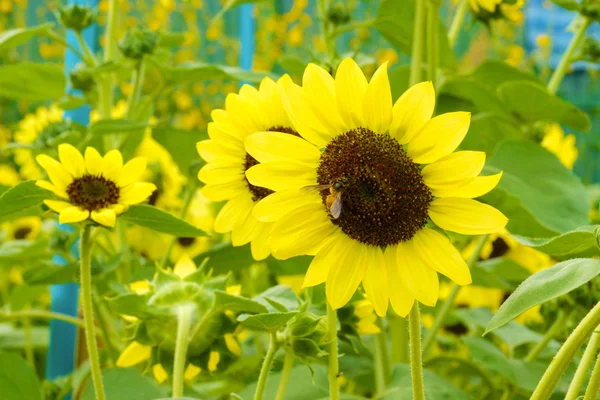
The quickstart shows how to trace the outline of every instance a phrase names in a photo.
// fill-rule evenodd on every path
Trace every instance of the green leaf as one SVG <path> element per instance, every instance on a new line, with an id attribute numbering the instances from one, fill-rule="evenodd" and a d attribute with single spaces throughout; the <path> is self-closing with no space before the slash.
<path id="1" fill-rule="evenodd" d="M 452 384 L 441 377 L 427 370 L 423 370 L 424 375 L 425 399 L 440 400 L 472 400 L 471 396 L 461 391 Z M 389 385 L 390 388 L 385 395 L 378 398 L 388 400 L 401 399 L 409 399 L 413 398 L 412 393 L 412 386 L 410 366 L 403 364 L 401 365 L 397 364 L 393 366 L 391 383 Z"/>
<path id="2" fill-rule="evenodd" d="M 169 67 L 155 63 L 162 72 L 169 83 L 174 85 L 189 82 L 208 80 L 226 80 L 228 79 L 240 81 L 245 81 L 253 83 L 259 83 L 264 77 L 268 76 L 276 79 L 277 77 L 269 72 L 247 71 L 240 68 L 214 64 L 208 64 L 200 62 L 191 62 L 182 64 L 176 67 Z"/>
<path id="3" fill-rule="evenodd" d="M 148 307 L 148 296 L 135 294 L 136 293 L 124 293 L 108 299 L 108 303 L 110 306 L 116 313 L 125 315 L 134 316 L 143 319 L 151 316 L 155 316 L 161 314 L 158 309 L 152 309 Z"/>
<path id="4" fill-rule="evenodd" d="M 168 48 L 173 47 L 177 47 L 182 46 L 185 41 L 185 33 L 177 32 L 159 32 L 158 42 L 158 46 Z"/>
<path id="5" fill-rule="evenodd" d="M 533 123 L 539 121 L 554 121 L 568 126 L 576 130 L 585 131 L 589 130 L 591 126 L 591 122 L 589 116 L 575 106 L 551 94 L 544 88 L 537 84 L 527 81 L 514 81 L 501 84 L 497 89 L 499 96 L 502 100 L 507 110 L 518 116 L 527 123 Z"/>
<path id="6" fill-rule="evenodd" d="M 12 65 L 4 65 L 0 66 L 0 97 L 5 97 L 11 99 L 20 100 L 37 101 L 54 100 L 62 97 L 65 92 L 66 80 L 62 68 L 54 64 L 20 63 Z"/>
<path id="7" fill-rule="evenodd" d="M 586 191 L 580 180 L 551 153 L 532 142 L 522 141 L 507 141 L 500 144 L 496 152 L 488 162 L 485 171 L 489 174 L 503 171 L 503 177 L 496 188 L 481 199 L 502 211 L 509 219 L 507 229 L 514 234 L 533 237 L 548 237 L 573 230 L 588 223 L 588 212 L 589 208 Z"/>
<path id="8" fill-rule="evenodd" d="M 112 400 L 147 400 L 165 396 L 165 393 L 159 388 L 152 378 L 143 376 L 136 368 L 109 368 L 102 371 L 102 378 L 105 390 L 106 398 Z M 91 400 L 95 399 L 93 384 L 89 381 L 83 393 L 82 400 Z"/>
<path id="9" fill-rule="evenodd" d="M 579 10 L 580 6 L 579 2 L 575 0 L 551 0 L 552 2 L 560 7 L 570 11 L 575 11 Z"/>
<path id="10" fill-rule="evenodd" d="M 42 388 L 35 371 L 27 364 L 25 360 L 16 353 L 0 352 L 0 386 L 3 400 L 41 400 L 44 398 Z"/>
<path id="11" fill-rule="evenodd" d="M 207 269 L 213 269 L 215 274 L 225 274 L 231 271 L 237 271 L 250 265 L 255 262 L 252 256 L 249 246 L 241 246 L 235 247 L 229 242 L 228 242 L 221 245 L 219 245 L 207 252 L 202 254 L 195 259 L 196 265 L 200 265 L 207 257 L 208 259 L 205 268 Z"/>
<path id="12" fill-rule="evenodd" d="M 127 133 L 139 133 L 144 131 L 149 125 L 144 122 L 139 122 L 123 119 L 102 119 L 95 122 L 90 126 L 90 132 L 94 135 L 116 134 Z"/>
<path id="13" fill-rule="evenodd" d="M 533 248 L 539 251 L 554 257 L 591 257 L 595 255 L 600 255 L 600 250 L 598 247 L 594 232 L 596 228 L 595 226 L 583 226 L 572 231 L 547 239 L 541 239 L 515 235 L 514 238 L 522 244 Z"/>
<path id="14" fill-rule="evenodd" d="M 149 205 L 131 205 L 127 211 L 118 217 L 125 221 L 160 232 L 180 237 L 191 237 L 206 236 L 205 232 L 170 214 Z"/>
<path id="15" fill-rule="evenodd" d="M 9 302 L 11 311 L 18 311 L 22 310 L 33 303 L 37 299 L 43 294 L 48 292 L 48 288 L 44 285 L 37 285 L 31 286 L 24 284 L 20 284 L 22 285 L 15 286 L 10 295 L 10 302 Z"/>
<path id="16" fill-rule="evenodd" d="M 40 206 L 45 199 L 49 199 L 54 197 L 52 193 L 35 185 L 35 181 L 23 181 L 3 193 L 0 197 L 0 220 L 6 221 L 11 219 L 11 216 L 15 215 L 31 207 Z"/>
<path id="17" fill-rule="evenodd" d="M 298 301 L 297 297 L 291 289 L 291 288 L 285 285 L 277 285 L 268 289 L 254 298 L 257 301 L 269 308 L 273 307 L 278 308 L 279 307 L 278 311 L 286 312 L 290 310 L 298 309 Z"/>
<path id="18" fill-rule="evenodd" d="M 531 274 L 528 270 L 513 260 L 502 257 L 497 257 L 491 259 L 478 262 L 474 268 L 483 270 L 487 275 L 492 275 L 497 279 L 509 284 L 512 288 L 516 284 L 520 284 L 524 279 L 528 278 Z"/>
<path id="19" fill-rule="evenodd" d="M 383 0 L 380 4 L 375 21 L 372 26 L 380 32 L 384 38 L 400 51 L 406 54 L 410 55 L 412 50 L 414 25 L 415 5 L 415 0 L 406 0 L 399 2 L 396 0 Z M 447 68 L 453 68 L 456 63 L 453 52 L 448 41 L 446 28 L 440 23 L 437 28 L 439 49 L 438 58 L 441 66 Z"/>
<path id="20" fill-rule="evenodd" d="M 280 66 L 285 69 L 287 73 L 293 76 L 302 76 L 306 67 L 307 63 L 301 59 L 297 57 L 289 56 L 283 56 L 277 61 Z"/>
<path id="21" fill-rule="evenodd" d="M 231 295 L 224 291 L 216 290 L 214 293 L 214 310 L 218 311 L 223 310 L 229 310 L 234 312 L 257 313 L 265 313 L 268 311 L 266 307 L 260 303 L 251 299 L 239 296 Z"/>
<path id="22" fill-rule="evenodd" d="M 77 275 L 78 267 L 77 263 L 72 263 L 65 266 L 61 266 L 50 264 L 43 264 L 38 266 L 34 266 L 24 271 L 23 278 L 26 283 L 30 285 L 46 285 L 70 282 L 78 282 Z"/>
<path id="23" fill-rule="evenodd" d="M 518 127 L 513 124 L 508 120 L 488 113 L 475 115 L 472 119 L 468 133 L 460 146 L 460 150 L 470 150 L 483 151 L 489 154 L 493 154 L 502 142 L 508 140 L 516 140 L 524 137 Z"/>
<path id="24" fill-rule="evenodd" d="M 40 25 L 26 28 L 21 28 L 9 30 L 0 33 L 0 53 L 4 53 L 9 50 L 15 47 L 25 43 L 37 35 L 42 35 L 48 32 L 55 24 L 50 23 Z"/>
<path id="25" fill-rule="evenodd" d="M 503 304 L 487 326 L 485 334 L 506 324 L 530 308 L 567 293 L 588 282 L 600 274 L 600 259 L 574 259 L 562 262 L 534 274 L 524 281 Z"/>
<path id="26" fill-rule="evenodd" d="M 48 242 L 45 240 L 30 241 L 26 240 L 18 240 L 14 241 L 6 242 L 0 245 L 0 263 L 6 263 L 10 264 L 19 262 L 22 263 L 26 263 L 33 260 L 47 259 L 51 258 L 52 255 L 48 247 Z"/>
<path id="27" fill-rule="evenodd" d="M 298 313 L 296 312 L 275 312 L 271 313 L 251 315 L 247 314 L 243 314 L 238 317 L 238 321 L 240 321 L 241 325 L 250 330 L 259 331 L 275 332 L 282 327 Z"/>
<path id="28" fill-rule="evenodd" d="M 476 107 L 479 112 L 488 113 L 506 118 L 512 118 L 511 114 L 506 109 L 506 108 L 494 91 L 486 87 L 482 83 L 473 80 L 468 76 L 458 76 L 450 78 L 444 82 L 439 90 L 440 94 L 449 95 L 470 101 Z"/>
<path id="29" fill-rule="evenodd" d="M 501 84 L 512 81 L 527 81 L 543 88 L 545 87 L 544 82 L 538 77 L 532 74 L 511 66 L 503 61 L 497 60 L 487 60 L 483 62 L 469 74 L 467 76 L 474 82 L 476 82 L 494 91 Z"/>
<path id="30" fill-rule="evenodd" d="M 157 127 L 153 128 L 152 133 L 153 138 L 169 152 L 183 174 L 190 175 L 192 163 L 198 159 L 198 154 L 196 148 L 196 143 L 207 138 L 206 131 L 195 131 L 178 129 L 168 126 L 165 127 Z"/>

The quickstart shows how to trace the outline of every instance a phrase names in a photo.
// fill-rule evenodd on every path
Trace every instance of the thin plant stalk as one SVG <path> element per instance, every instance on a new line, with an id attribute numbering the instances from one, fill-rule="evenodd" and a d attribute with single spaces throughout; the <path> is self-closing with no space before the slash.
<path id="1" fill-rule="evenodd" d="M 89 359 L 91 374 L 96 396 L 96 400 L 106 400 L 102 379 L 99 356 L 96 338 L 96 333 L 93 314 L 92 289 L 91 272 L 91 257 L 90 250 L 91 246 L 90 235 L 90 224 L 83 224 L 81 229 L 80 248 L 80 263 L 81 269 L 80 274 L 81 278 L 81 296 L 83 311 L 85 330 L 84 328 Z"/>
<path id="2" fill-rule="evenodd" d="M 73 317 L 64 314 L 41 310 L 29 310 L 17 312 L 5 313 L 0 312 L 0 320 L 19 319 L 39 318 L 42 319 L 54 319 L 73 324 L 81 328 L 85 328 L 84 321 L 78 318 Z"/>
<path id="3" fill-rule="evenodd" d="M 118 0 L 108 0 L 108 8 L 105 35 L 104 63 L 108 63 L 116 59 L 116 37 Z M 102 80 L 99 84 L 98 92 L 99 102 L 99 112 L 102 118 L 109 118 L 113 102 L 114 80 L 113 73 L 109 72 Z"/>
<path id="4" fill-rule="evenodd" d="M 403 318 L 397 315 L 388 315 L 388 324 L 390 332 L 391 344 L 392 351 L 391 352 L 391 357 L 392 363 L 403 363 L 407 364 L 409 360 L 408 351 L 408 322 L 406 318 Z"/>
<path id="5" fill-rule="evenodd" d="M 559 331 L 563 328 L 568 316 L 566 312 L 560 310 L 556 319 L 552 325 L 547 331 L 542 338 L 531 350 L 527 355 L 525 359 L 526 362 L 530 362 L 534 361 L 537 357 L 546 347 L 551 340 L 556 336 Z"/>
<path id="6" fill-rule="evenodd" d="M 412 308 L 409 315 L 409 326 L 410 348 L 410 357 L 411 373 L 413 396 L 413 400 L 425 400 L 424 390 L 422 361 L 421 344 L 421 328 L 419 308 L 418 303 L 415 303 Z"/>
<path id="7" fill-rule="evenodd" d="M 190 336 L 191 321 L 194 310 L 194 305 L 183 305 L 177 308 L 177 333 L 174 360 L 172 397 L 182 397 L 184 393 L 184 378 L 187 359 L 187 352 L 189 344 Z"/>
<path id="8" fill-rule="evenodd" d="M 432 82 L 434 87 L 436 87 L 438 62 L 437 58 L 438 48 L 438 28 L 439 8 L 438 4 L 434 2 L 430 2 L 429 4 L 427 16 L 427 29 L 428 41 L 427 39 L 428 79 Z"/>
<path id="9" fill-rule="evenodd" d="M 279 349 L 279 345 L 275 331 L 270 336 L 269 348 L 263 362 L 260 373 L 259 378 L 254 397 L 254 400 L 262 400 L 268 377 L 275 355 Z"/>
<path id="10" fill-rule="evenodd" d="M 584 400 L 597 400 L 600 389 L 600 356 L 598 356 L 589 382 L 585 393 Z"/>
<path id="11" fill-rule="evenodd" d="M 456 9 L 456 11 L 450 26 L 448 37 L 449 42 L 451 49 L 455 44 L 461 29 L 469 6 L 468 4 L 468 0 L 460 0 L 460 2 Z"/>
<path id="12" fill-rule="evenodd" d="M 392 370 L 392 365 L 387 343 L 388 343 L 387 332 L 383 322 L 383 318 L 378 318 L 377 324 L 380 330 L 380 331 L 376 336 L 377 350 L 380 354 L 381 369 L 383 376 L 385 384 L 389 384 L 391 380 Z"/>
<path id="13" fill-rule="evenodd" d="M 91 51 L 84 39 L 81 32 L 79 32 L 75 31 L 75 35 L 77 40 L 80 47 L 83 52 L 84 58 L 82 58 L 82 61 L 84 61 L 86 65 L 92 67 L 96 65 L 97 63 L 96 59 L 94 55 Z"/>
<path id="14" fill-rule="evenodd" d="M 600 346 L 600 332 L 598 332 L 599 327 L 597 327 L 595 332 L 592 335 L 590 341 L 589 341 L 582 358 L 574 376 L 570 384 L 565 400 L 575 400 L 577 399 L 582 388 L 590 368 L 596 355 L 597 351 Z"/>
<path id="15" fill-rule="evenodd" d="M 294 363 L 294 359 L 295 357 L 291 348 L 286 348 L 285 359 L 284 357 L 283 367 L 281 373 L 280 381 L 275 400 L 284 400 L 285 393 L 288 385 L 290 376 Z"/>
<path id="16" fill-rule="evenodd" d="M 131 118 L 134 114 L 135 106 L 138 102 L 140 96 L 142 83 L 145 75 L 145 64 L 144 60 L 141 60 L 133 72 L 132 79 L 132 88 L 128 98 L 127 107 L 127 113 L 126 111 L 127 118 Z"/>
<path id="17" fill-rule="evenodd" d="M 413 45 L 411 57 L 410 82 L 410 87 L 422 81 L 422 67 L 425 37 L 426 13 L 427 0 L 417 0 L 415 16 L 415 20 L 413 38 Z"/>
<path id="18" fill-rule="evenodd" d="M 338 351 L 337 328 L 337 315 L 335 310 L 327 302 L 328 336 L 330 340 L 329 347 L 329 366 L 328 370 L 329 388 L 329 396 L 330 400 L 339 400 L 339 386 L 337 381 L 339 369 Z"/>
<path id="19" fill-rule="evenodd" d="M 24 343 L 26 358 L 31 367 L 35 369 L 35 358 L 32 341 L 32 329 L 31 322 L 29 318 L 25 318 L 23 321 L 23 329 Z"/>
<path id="20" fill-rule="evenodd" d="M 560 378 L 584 342 L 591 334 L 600 323 L 600 301 L 594 307 L 583 319 L 570 335 L 552 361 L 539 382 L 530 400 L 547 400 L 551 395 Z"/>

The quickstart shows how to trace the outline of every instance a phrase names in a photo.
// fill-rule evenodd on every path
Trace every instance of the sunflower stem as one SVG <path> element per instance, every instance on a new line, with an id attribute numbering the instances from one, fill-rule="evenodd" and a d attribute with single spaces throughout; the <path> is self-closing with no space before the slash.
<path id="1" fill-rule="evenodd" d="M 460 0 L 460 2 L 456 9 L 455 15 L 454 16 L 449 30 L 448 37 L 449 43 L 451 48 L 454 47 L 463 23 L 466 13 L 468 9 L 468 0 Z"/>
<path id="2" fill-rule="evenodd" d="M 377 325 L 381 331 L 376 335 L 377 351 L 379 358 L 383 380 L 385 384 L 384 387 L 391 382 L 392 367 L 390 355 L 388 349 L 388 345 L 387 332 L 385 327 L 383 323 L 383 319 L 378 317 Z"/>
<path id="3" fill-rule="evenodd" d="M 97 62 L 96 58 L 85 41 L 83 37 L 81 32 L 74 31 L 77 41 L 82 51 L 84 56 L 82 60 L 88 67 L 92 67 L 96 66 Z"/>
<path id="4" fill-rule="evenodd" d="M 555 94 L 557 91 L 572 61 L 573 56 L 576 50 L 580 47 L 585 35 L 586 31 L 593 21 L 587 17 L 582 17 L 577 14 L 574 18 L 584 18 L 578 25 L 574 36 L 562 56 L 556 69 L 548 82 L 547 89 L 550 94 Z"/>
<path id="5" fill-rule="evenodd" d="M 142 59 L 134 70 L 131 79 L 132 88 L 128 98 L 127 106 L 127 110 L 126 114 L 129 119 L 134 115 L 135 107 L 139 99 L 141 88 L 145 73 L 145 63 L 143 59 Z"/>
<path id="6" fill-rule="evenodd" d="M 568 366 L 583 343 L 600 323 L 600 302 L 598 302 L 573 331 L 555 356 L 539 382 L 530 400 L 547 400 L 551 395 L 560 378 Z"/>
<path id="7" fill-rule="evenodd" d="M 24 345 L 26 357 L 27 361 L 34 370 L 35 368 L 35 358 L 32 341 L 32 329 L 31 322 L 29 318 L 23 318 L 23 329 Z"/>
<path id="8" fill-rule="evenodd" d="M 115 60 L 116 56 L 116 46 L 115 39 L 117 20 L 118 0 L 108 0 L 108 7 L 106 27 L 104 41 L 105 45 L 104 52 L 104 63 L 109 63 Z M 97 107 L 101 119 L 106 119 L 110 118 L 113 104 L 114 80 L 114 73 L 108 72 L 104 77 L 100 78 L 97 84 L 98 88 L 98 102 Z M 111 135 L 105 135 L 103 143 L 106 150 L 113 148 L 115 144 Z"/>
<path id="9" fill-rule="evenodd" d="M 586 390 L 584 400 L 597 400 L 600 389 L 600 356 L 598 356 L 589 382 Z"/>
<path id="10" fill-rule="evenodd" d="M 576 400 L 578 397 L 581 389 L 583 385 L 598 349 L 600 345 L 600 332 L 598 332 L 599 327 L 597 327 L 595 332 L 593 333 L 584 353 L 580 363 L 572 380 L 565 398 L 565 400 Z"/>
<path id="11" fill-rule="evenodd" d="M 408 351 L 408 323 L 407 319 L 394 314 L 390 313 L 388 317 L 388 323 L 390 331 L 391 345 L 392 349 L 391 354 L 391 359 L 392 363 L 402 363 L 406 364 L 409 362 Z"/>
<path id="12" fill-rule="evenodd" d="M 327 17 L 327 11 L 329 7 L 329 0 L 318 0 L 318 9 L 320 18 L 321 26 L 321 33 L 324 41 L 326 58 L 327 63 L 331 63 L 335 54 L 335 44 L 333 40 L 333 35 L 330 28 L 331 28 L 330 23 Z"/>
<path id="13" fill-rule="evenodd" d="M 460 290 L 461 286 L 454 283 L 452 285 L 452 289 L 449 295 L 444 301 L 437 315 L 431 328 L 428 330 L 423 342 L 423 355 L 427 356 L 432 348 L 438 331 L 445 321 L 450 312 Z M 482 250 L 489 236 L 487 234 L 481 236 L 478 241 L 476 247 L 470 257 L 467 264 L 470 270 L 475 264 L 479 259 Z"/>
<path id="14" fill-rule="evenodd" d="M 421 345 L 421 328 L 419 308 L 418 303 L 415 303 L 410 312 L 409 317 L 410 354 L 411 373 L 413 396 L 413 400 L 425 400 L 424 392 L 423 373 Z"/>
<path id="15" fill-rule="evenodd" d="M 37 318 L 44 319 L 54 319 L 73 324 L 81 328 L 86 328 L 83 320 L 63 314 L 57 313 L 41 310 L 28 310 L 24 311 L 7 313 L 0 312 L 0 320 L 21 319 Z"/>
<path id="16" fill-rule="evenodd" d="M 176 398 L 183 396 L 184 388 L 184 380 L 187 352 L 189 343 L 190 335 L 191 320 L 194 309 L 194 305 L 183 305 L 177 308 L 177 331 L 175 352 L 174 359 L 173 385 L 172 396 Z"/>
<path id="17" fill-rule="evenodd" d="M 524 360 L 527 362 L 531 362 L 535 360 L 539 354 L 543 351 L 551 340 L 556 336 L 559 331 L 563 328 L 568 316 L 564 311 L 560 310 L 556 319 L 552 325 L 547 331 L 542 338 L 530 351 L 527 355 Z"/>
<path id="18" fill-rule="evenodd" d="M 410 81 L 409 86 L 412 86 L 422 81 L 422 66 L 424 49 L 426 17 L 426 6 L 427 0 L 417 0 L 415 16 L 415 20 L 413 36 L 413 44 L 411 58 Z"/>
<path id="19" fill-rule="evenodd" d="M 279 344 L 277 340 L 276 332 L 272 332 L 270 336 L 269 348 L 263 362 L 260 373 L 259 378 L 254 397 L 254 400 L 262 400 L 268 377 L 275 355 L 279 348 Z"/>
<path id="20" fill-rule="evenodd" d="M 287 348 L 281 373 L 280 381 L 275 400 L 284 400 L 285 393 L 289 382 L 290 375 L 294 362 L 294 356 L 293 352 L 291 348 Z"/>
<path id="21" fill-rule="evenodd" d="M 337 315 L 335 311 L 327 301 L 327 312 L 328 332 L 328 336 L 330 340 L 329 347 L 329 366 L 328 370 L 329 388 L 329 396 L 330 400 L 339 400 L 339 388 L 337 379 L 339 370 L 338 352 L 337 329 Z"/>
<path id="22" fill-rule="evenodd" d="M 80 263 L 81 269 L 80 274 L 81 296 L 83 311 L 85 329 L 85 333 L 91 373 L 96 396 L 96 400 L 105 400 L 105 394 L 102 379 L 98 349 L 96 339 L 96 334 L 93 314 L 92 291 L 91 268 L 91 258 L 90 249 L 91 245 L 90 236 L 90 225 L 85 223 L 81 227 L 80 248 Z"/>
<path id="23" fill-rule="evenodd" d="M 436 87 L 437 70 L 438 62 L 437 58 L 438 48 L 438 32 L 439 4 L 435 1 L 430 1 L 429 3 L 427 17 L 427 30 L 428 38 L 427 43 L 428 65 L 428 79 L 432 82 L 434 87 Z"/>

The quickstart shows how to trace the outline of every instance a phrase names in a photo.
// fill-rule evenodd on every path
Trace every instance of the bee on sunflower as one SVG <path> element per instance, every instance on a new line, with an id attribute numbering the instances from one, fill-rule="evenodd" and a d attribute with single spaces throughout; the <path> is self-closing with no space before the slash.
<path id="1" fill-rule="evenodd" d="M 327 300 L 333 309 L 339 309 L 347 303 L 362 282 L 367 297 L 380 317 L 386 314 L 389 301 L 399 315 L 406 316 L 416 300 L 431 307 L 437 303 L 439 288 L 438 271 L 460 285 L 471 284 L 470 272 L 465 261 L 440 229 L 467 235 L 478 235 L 500 231 L 507 224 L 507 218 L 496 209 L 472 199 L 491 191 L 501 178 L 501 173 L 490 176 L 478 176 L 485 164 L 485 153 L 474 151 L 455 151 L 469 130 L 470 114 L 465 112 L 445 113 L 432 118 L 435 102 L 434 86 L 428 81 L 409 88 L 393 105 L 386 64 L 382 65 L 369 82 L 353 59 L 344 59 L 339 66 L 335 79 L 321 67 L 310 63 L 305 71 L 302 88 L 288 80 L 282 83 L 282 99 L 299 136 L 267 131 L 251 134 L 245 140 L 246 152 L 259 162 L 246 170 L 248 184 L 275 192 L 259 201 L 253 208 L 253 216 L 259 221 L 273 224 L 269 243 L 274 257 L 287 258 L 298 255 L 315 255 L 303 281 L 305 287 L 326 283 Z"/>

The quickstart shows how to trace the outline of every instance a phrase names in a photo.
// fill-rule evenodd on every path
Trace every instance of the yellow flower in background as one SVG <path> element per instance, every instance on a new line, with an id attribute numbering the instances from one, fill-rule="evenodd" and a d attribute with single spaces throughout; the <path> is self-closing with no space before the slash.
<path id="1" fill-rule="evenodd" d="M 2 125 L 0 125 L 0 148 L 3 148 L 10 143 L 12 138 L 12 134 L 10 130 L 6 127 Z"/>
<path id="2" fill-rule="evenodd" d="M 27 217 L 19 218 L 8 223 L 4 224 L 6 235 L 6 240 L 32 240 L 38 237 L 41 231 L 42 225 L 42 221 L 40 217 Z"/>
<path id="3" fill-rule="evenodd" d="M 578 150 L 576 146 L 576 138 L 574 134 L 565 135 L 564 131 L 559 124 L 551 123 L 546 125 L 546 132 L 541 144 L 546 149 L 556 155 L 563 165 L 568 168 L 572 169 L 578 157 Z"/>
<path id="4" fill-rule="evenodd" d="M 471 283 L 470 272 L 465 262 L 446 236 L 427 225 L 430 219 L 442 229 L 468 235 L 477 235 L 499 231 L 508 223 L 506 217 L 495 208 L 472 199 L 493 190 L 502 174 L 478 177 L 485 163 L 485 153 L 472 151 L 454 152 L 468 131 L 471 114 L 463 112 L 447 113 L 432 118 L 435 104 L 435 94 L 431 82 L 420 83 L 407 90 L 394 106 L 385 64 L 377 70 L 369 83 L 356 63 L 346 58 L 338 68 L 335 80 L 322 68 L 310 63 L 304 73 L 302 88 L 287 80 L 284 85 L 284 103 L 300 137 L 277 132 L 261 132 L 246 137 L 246 151 L 261 163 L 246 170 L 249 184 L 277 191 L 254 206 L 254 214 L 260 221 L 275 222 L 270 240 L 270 248 L 276 258 L 287 258 L 304 254 L 315 256 L 305 276 L 304 287 L 325 283 L 328 302 L 335 310 L 344 306 L 362 283 L 368 298 L 379 316 L 386 315 L 389 301 L 399 315 L 406 316 L 412 307 L 415 299 L 429 306 L 436 305 L 439 290 L 438 271 L 462 286 Z"/>
<path id="5" fill-rule="evenodd" d="M 34 113 L 26 115 L 19 123 L 18 127 L 13 136 L 14 142 L 18 144 L 29 145 L 33 144 L 43 131 L 53 123 L 61 122 L 62 118 L 63 112 L 57 105 L 53 105 L 48 108 L 44 107 L 39 107 Z M 42 172 L 36 163 L 31 149 L 14 149 L 14 161 L 19 167 L 19 173 L 25 179 L 38 179 L 42 177 Z"/>
<path id="6" fill-rule="evenodd" d="M 19 175 L 16 170 L 12 167 L 8 165 L 0 165 L 0 185 L 9 186 L 13 186 L 17 184 L 20 180 Z"/>
<path id="7" fill-rule="evenodd" d="M 476 13 L 477 13 L 482 9 L 491 13 L 495 12 L 497 6 L 502 3 L 502 0 L 469 0 L 469 4 L 472 10 Z"/>
<path id="8" fill-rule="evenodd" d="M 469 0 L 469 4 L 472 11 L 478 19 L 486 22 L 492 19 L 505 19 L 515 24 L 522 24 L 524 17 L 522 10 L 524 4 L 524 0 L 518 0 L 514 1 L 510 0 Z"/>
<path id="9" fill-rule="evenodd" d="M 505 60 L 506 63 L 512 66 L 517 67 L 522 64 L 525 56 L 525 50 L 523 47 L 516 45 L 510 45 L 508 49 L 508 54 Z"/>
<path id="10" fill-rule="evenodd" d="M 292 291 L 298 295 L 302 292 L 303 288 L 302 286 L 304 278 L 304 275 L 278 275 L 277 280 L 278 284 L 289 286 L 292 290 Z"/>
<path id="11" fill-rule="evenodd" d="M 251 184 L 245 177 L 244 172 L 259 162 L 244 150 L 244 139 L 252 133 L 269 131 L 292 137 L 297 134 L 283 107 L 279 87 L 285 81 L 292 83 L 289 76 L 285 75 L 276 83 L 267 77 L 262 81 L 258 90 L 248 85 L 244 85 L 238 94 L 232 93 L 227 96 L 224 110 L 214 110 L 211 115 L 213 120 L 208 126 L 209 139 L 198 143 L 197 148 L 200 155 L 208 162 L 198 173 L 198 179 L 205 183 L 201 193 L 208 199 L 214 201 L 227 201 L 216 217 L 214 227 L 215 232 L 222 233 L 231 232 L 231 239 L 234 246 L 241 246 L 250 242 L 253 257 L 257 260 L 265 259 L 270 254 L 267 242 L 271 232 L 272 223 L 259 221 L 252 215 L 252 210 L 257 202 L 269 195 L 273 191 Z"/>
<path id="12" fill-rule="evenodd" d="M 551 44 L 551 39 L 549 35 L 545 34 L 541 34 L 536 37 L 536 43 L 538 47 L 542 48 L 546 48 L 550 46 Z"/>
<path id="13" fill-rule="evenodd" d="M 355 317 L 359 319 L 356 323 L 357 332 L 362 335 L 375 334 L 380 333 L 380 330 L 376 323 L 377 321 L 377 316 L 371 303 L 367 300 L 359 300 L 359 301 L 352 303 L 353 308 Z"/>
<path id="14" fill-rule="evenodd" d="M 117 150 L 111 150 L 103 157 L 93 147 L 88 147 L 85 152 L 85 158 L 74 146 L 67 144 L 62 144 L 57 147 L 60 162 L 44 154 L 37 156 L 36 160 L 48 174 L 50 181 L 38 180 L 35 184 L 50 191 L 63 200 L 44 200 L 45 204 L 53 210 L 59 213 L 59 223 L 71 223 L 80 222 L 90 218 L 99 224 L 111 227 L 115 225 L 117 215 L 125 211 L 128 205 L 140 203 L 147 199 L 156 188 L 154 184 L 143 182 L 137 182 L 146 169 L 146 160 L 141 157 L 134 158 L 124 165 L 121 153 Z"/>

